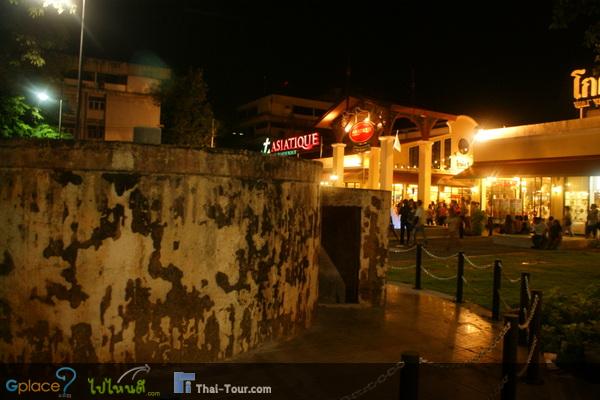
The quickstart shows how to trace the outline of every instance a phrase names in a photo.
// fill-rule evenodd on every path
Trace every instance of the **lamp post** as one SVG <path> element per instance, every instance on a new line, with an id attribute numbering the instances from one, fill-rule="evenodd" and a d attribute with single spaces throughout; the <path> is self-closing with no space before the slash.
<path id="1" fill-rule="evenodd" d="M 59 138 L 62 138 L 62 105 L 63 101 L 61 97 L 58 101 L 59 101 L 59 105 L 58 124 L 58 128 Z M 39 102 L 45 102 L 49 100 L 50 100 L 50 98 L 46 91 L 40 91 L 42 92 L 37 92 L 35 93 L 38 100 L 38 104 L 39 106 Z"/>
<path id="2" fill-rule="evenodd" d="M 81 22 L 80 37 L 79 51 L 78 70 L 77 93 L 76 129 L 76 139 L 82 139 L 83 137 L 81 130 L 81 124 L 80 120 L 81 116 L 82 86 L 82 72 L 83 50 L 84 29 L 85 13 L 85 0 L 82 0 Z"/>
<path id="3" fill-rule="evenodd" d="M 77 103 L 76 115 L 75 138 L 80 139 L 82 138 L 80 118 L 81 118 L 82 80 L 83 45 L 85 22 L 85 8 L 86 0 L 82 0 L 81 14 L 80 35 L 79 50 L 78 69 L 76 104 Z M 74 0 L 42 0 L 42 7 L 47 7 L 51 6 L 55 8 L 60 15 L 66 8 L 71 13 L 75 13 L 76 7 Z M 62 98 L 60 101 L 60 113 L 62 117 Z M 61 127 L 61 118 L 59 118 L 59 134 Z"/>

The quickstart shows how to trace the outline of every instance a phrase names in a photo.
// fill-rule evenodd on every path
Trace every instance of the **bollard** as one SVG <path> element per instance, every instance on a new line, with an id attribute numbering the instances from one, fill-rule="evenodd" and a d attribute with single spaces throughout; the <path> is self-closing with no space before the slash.
<path id="1" fill-rule="evenodd" d="M 506 382 L 502 388 L 501 393 L 501 400 L 516 400 L 516 386 L 517 382 L 516 378 L 517 360 L 518 325 L 518 315 L 514 314 L 506 314 L 504 317 L 505 324 L 510 322 L 511 326 L 503 338 L 502 372 L 502 379 L 506 378 Z"/>
<path id="2" fill-rule="evenodd" d="M 527 317 L 525 310 L 529 312 L 531 306 L 527 292 L 527 288 L 526 279 L 530 284 L 530 274 L 526 272 L 521 272 L 520 291 L 520 295 L 519 318 L 519 324 L 525 324 Z M 518 342 L 519 346 L 528 346 L 528 336 L 527 331 L 528 330 L 524 329 L 519 331 L 519 337 Z"/>
<path id="3" fill-rule="evenodd" d="M 421 274 L 422 252 L 422 246 L 421 244 L 417 244 L 416 255 L 416 266 L 415 289 L 421 290 Z"/>
<path id="4" fill-rule="evenodd" d="M 456 302 L 458 303 L 462 303 L 463 301 L 463 287 L 464 265 L 464 253 L 459 251 L 458 256 L 458 264 L 457 275 L 456 298 Z"/>
<path id="5" fill-rule="evenodd" d="M 530 384 L 538 384 L 542 383 L 540 364 L 539 360 L 540 356 L 541 340 L 541 330 L 542 308 L 542 296 L 543 292 L 538 290 L 532 290 L 532 301 L 534 301 L 535 297 L 538 296 L 538 303 L 533 317 L 530 324 L 529 341 L 528 353 L 532 351 L 532 348 L 534 337 L 537 337 L 537 343 L 533 351 L 530 364 L 528 365 L 526 377 L 526 382 Z"/>
<path id="6" fill-rule="evenodd" d="M 420 357 L 418 353 L 414 352 L 406 352 L 402 354 L 402 361 L 405 363 L 403 367 L 400 371 L 400 381 L 399 400 L 418 400 L 419 368 Z"/>
<path id="7" fill-rule="evenodd" d="M 492 314 L 492 320 L 496 321 L 500 321 L 500 300 L 501 278 L 501 261 L 497 259 L 494 263 L 493 279 Z"/>

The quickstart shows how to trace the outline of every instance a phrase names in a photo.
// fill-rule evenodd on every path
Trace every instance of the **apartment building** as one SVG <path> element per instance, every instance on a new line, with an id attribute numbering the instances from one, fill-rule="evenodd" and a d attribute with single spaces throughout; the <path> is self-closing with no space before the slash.
<path id="1" fill-rule="evenodd" d="M 95 140 L 134 141 L 134 130 L 148 130 L 156 132 L 160 130 L 160 105 L 155 102 L 152 96 L 152 91 L 163 80 L 169 79 L 171 75 L 170 69 L 166 68 L 90 58 L 85 58 L 82 67 L 82 94 L 80 116 L 81 133 L 78 138 Z M 60 60 L 64 76 L 60 90 L 63 101 L 62 130 L 76 136 L 77 80 L 78 69 L 77 57 L 65 57 Z"/>

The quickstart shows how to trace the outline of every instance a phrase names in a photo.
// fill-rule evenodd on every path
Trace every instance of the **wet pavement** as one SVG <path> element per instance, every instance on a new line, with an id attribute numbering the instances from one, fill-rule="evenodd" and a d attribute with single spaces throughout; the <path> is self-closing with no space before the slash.
<path id="1" fill-rule="evenodd" d="M 316 399 L 342 398 L 367 387 L 370 383 L 374 388 L 359 397 L 371 399 L 398 398 L 400 383 L 399 374 L 389 377 L 380 385 L 372 384 L 400 359 L 404 352 L 416 352 L 430 363 L 420 364 L 419 399 L 473 399 L 500 398 L 502 341 L 490 348 L 504 326 L 502 322 L 491 322 L 489 311 L 471 304 L 456 305 L 449 297 L 432 292 L 414 290 L 410 286 L 388 284 L 387 289 L 387 306 L 379 309 L 355 305 L 319 306 L 316 320 L 313 327 L 296 337 L 284 342 L 268 344 L 231 360 L 235 363 L 280 363 L 283 368 L 269 376 L 279 382 L 288 381 L 290 387 L 296 387 L 289 375 L 303 380 L 302 393 Z M 518 398 L 534 397 L 548 399 L 600 399 L 600 387 L 555 370 L 546 370 L 544 365 L 544 383 L 540 385 L 517 384 Z M 519 351 L 519 362 L 523 363 L 527 358 L 526 349 L 522 347 Z M 286 398 L 304 398 L 300 395 Z M 314 378 L 316 373 L 322 380 Z"/>

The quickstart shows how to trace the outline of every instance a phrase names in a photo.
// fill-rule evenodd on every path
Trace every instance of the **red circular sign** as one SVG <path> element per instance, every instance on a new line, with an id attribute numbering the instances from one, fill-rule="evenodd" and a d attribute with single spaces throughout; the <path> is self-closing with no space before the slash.
<path id="1" fill-rule="evenodd" d="M 354 125 L 350 131 L 349 136 L 352 141 L 356 143 L 360 143 L 367 142 L 373 135 L 375 131 L 374 126 L 371 122 L 364 121 Z"/>

